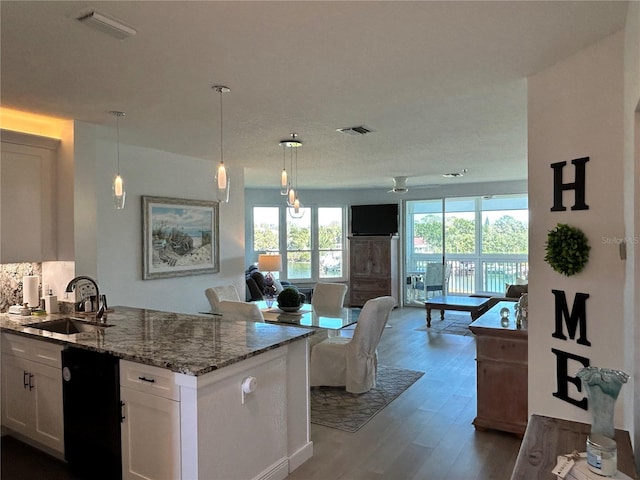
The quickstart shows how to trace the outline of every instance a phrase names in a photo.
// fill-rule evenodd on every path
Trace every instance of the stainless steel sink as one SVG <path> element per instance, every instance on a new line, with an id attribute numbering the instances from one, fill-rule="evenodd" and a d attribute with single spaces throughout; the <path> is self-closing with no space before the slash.
<path id="1" fill-rule="evenodd" d="M 56 333 L 67 334 L 67 335 L 88 332 L 93 332 L 99 329 L 112 326 L 109 324 L 89 322 L 87 321 L 75 318 L 69 317 L 45 322 L 41 322 L 27 325 L 26 326 L 37 329 L 44 330 Z"/>

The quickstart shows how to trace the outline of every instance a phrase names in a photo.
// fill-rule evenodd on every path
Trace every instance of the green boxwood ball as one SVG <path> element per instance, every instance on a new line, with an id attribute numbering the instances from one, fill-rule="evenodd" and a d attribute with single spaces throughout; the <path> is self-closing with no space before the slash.
<path id="1" fill-rule="evenodd" d="M 545 245 L 546 254 L 544 260 L 550 265 L 552 269 L 567 276 L 570 276 L 580 272 L 584 268 L 588 261 L 590 248 L 587 237 L 580 229 L 564 224 L 558 224 L 555 228 L 549 231 L 547 241 Z"/>

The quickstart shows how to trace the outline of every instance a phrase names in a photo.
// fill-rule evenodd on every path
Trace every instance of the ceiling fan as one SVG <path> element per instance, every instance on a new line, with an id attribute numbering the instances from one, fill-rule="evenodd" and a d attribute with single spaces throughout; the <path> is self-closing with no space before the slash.
<path id="1" fill-rule="evenodd" d="M 405 194 L 409 191 L 407 185 L 407 179 L 410 177 L 404 176 L 397 176 L 393 178 L 393 188 L 386 193 Z M 414 186 L 414 188 L 431 188 L 437 185 L 422 185 L 420 186 Z"/>
<path id="2" fill-rule="evenodd" d="M 408 190 L 406 183 L 408 177 L 404 176 L 397 176 L 393 178 L 393 188 L 386 193 L 407 194 Z"/>

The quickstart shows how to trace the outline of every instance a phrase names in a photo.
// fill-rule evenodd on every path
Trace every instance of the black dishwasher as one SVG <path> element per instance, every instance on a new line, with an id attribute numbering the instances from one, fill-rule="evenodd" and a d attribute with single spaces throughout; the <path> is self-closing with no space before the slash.
<path id="1" fill-rule="evenodd" d="M 120 414 L 119 373 L 118 359 L 111 355 L 78 348 L 70 347 L 62 351 L 63 381 L 64 433 L 65 457 L 73 473 L 84 479 L 102 479 L 117 480 L 122 478 Z"/>

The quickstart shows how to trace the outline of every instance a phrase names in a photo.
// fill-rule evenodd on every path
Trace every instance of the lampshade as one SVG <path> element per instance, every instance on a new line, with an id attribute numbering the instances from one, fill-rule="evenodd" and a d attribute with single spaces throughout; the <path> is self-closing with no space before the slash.
<path id="1" fill-rule="evenodd" d="M 263 271 L 268 272 L 280 271 L 282 267 L 281 256 L 280 254 L 260 254 L 258 260 L 258 266 L 259 270 Z"/>

